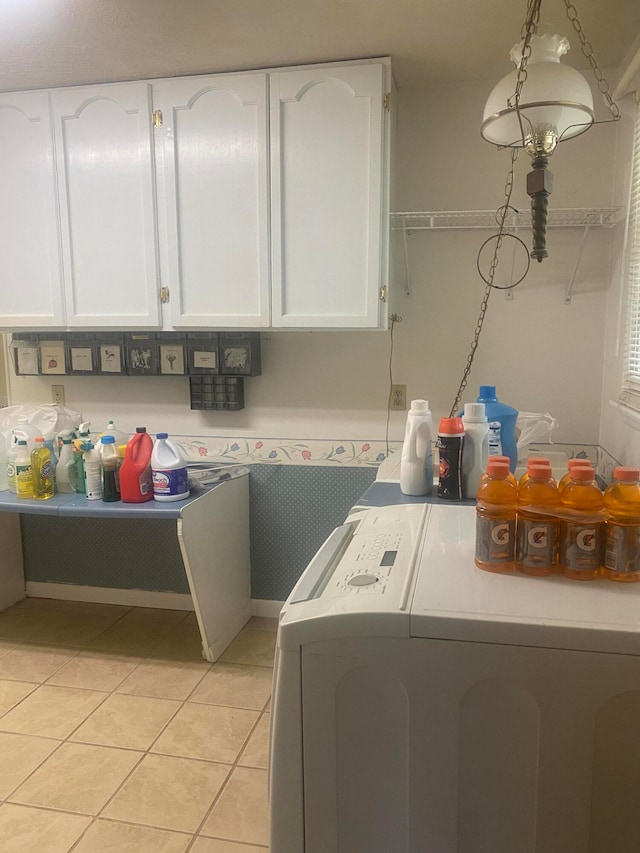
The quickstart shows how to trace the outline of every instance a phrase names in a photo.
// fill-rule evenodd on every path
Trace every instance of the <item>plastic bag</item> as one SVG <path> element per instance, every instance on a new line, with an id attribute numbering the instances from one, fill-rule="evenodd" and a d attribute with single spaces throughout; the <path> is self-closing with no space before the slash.
<path id="1" fill-rule="evenodd" d="M 79 424 L 82 415 L 78 412 L 58 404 L 35 405 L 31 404 L 21 404 L 2 408 L 0 408 L 0 432 L 6 441 L 10 439 L 12 427 L 16 425 L 18 418 L 22 417 L 27 418 L 29 424 L 37 428 L 45 440 L 53 439 L 60 431 L 70 429 L 75 425 Z"/>
<path id="2" fill-rule="evenodd" d="M 549 413 L 541 414 L 543 413 L 519 412 L 516 423 L 516 430 L 520 430 L 517 439 L 517 447 L 519 455 L 521 450 L 527 450 L 528 446 L 533 443 L 552 443 L 551 432 L 558 427 L 558 421 Z"/>

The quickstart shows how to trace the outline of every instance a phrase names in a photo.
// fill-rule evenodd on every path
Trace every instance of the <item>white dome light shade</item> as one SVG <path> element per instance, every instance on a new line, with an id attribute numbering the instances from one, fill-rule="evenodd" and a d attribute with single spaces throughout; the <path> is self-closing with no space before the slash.
<path id="1" fill-rule="evenodd" d="M 516 109 L 508 104 L 514 99 L 523 42 L 512 49 L 511 57 L 517 67 L 499 82 L 489 96 L 484 111 L 481 133 L 484 139 L 499 146 L 524 147 L 532 154 L 539 147 L 545 147 L 550 154 L 557 142 L 576 136 L 588 129 L 594 121 L 593 99 L 590 87 L 585 78 L 573 68 L 560 63 L 560 57 L 568 50 L 569 44 L 566 38 L 557 35 L 549 36 L 531 37 L 531 54 L 526 67 L 527 76 L 521 92 L 519 106 L 525 137 L 524 141 Z"/>

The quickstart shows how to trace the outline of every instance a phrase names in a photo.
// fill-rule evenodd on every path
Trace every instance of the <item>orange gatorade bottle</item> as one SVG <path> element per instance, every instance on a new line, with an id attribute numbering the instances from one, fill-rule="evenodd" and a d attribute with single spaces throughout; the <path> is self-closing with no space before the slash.
<path id="1" fill-rule="evenodd" d="M 511 464 L 508 456 L 499 455 L 489 456 L 488 462 L 492 461 L 505 462 L 508 464 Z M 517 486 L 517 481 L 514 475 L 510 472 L 508 478 L 510 482 Z M 485 471 L 481 478 L 480 484 L 484 483 L 488 478 L 488 473 Z"/>
<path id="2" fill-rule="evenodd" d="M 614 472 L 614 481 L 606 490 L 604 496 L 605 524 L 605 550 L 603 574 L 611 580 L 626 582 L 640 581 L 640 469 L 628 467 L 617 467 Z"/>
<path id="3" fill-rule="evenodd" d="M 543 457 L 529 457 L 527 460 L 527 471 L 523 474 L 518 483 L 518 488 L 520 488 L 528 481 L 530 474 L 530 469 L 532 465 L 545 464 L 550 466 L 550 459 Z"/>
<path id="4" fill-rule="evenodd" d="M 602 561 L 603 541 L 603 494 L 594 481 L 594 469 L 590 466 L 576 466 L 572 469 L 570 482 L 560 494 L 560 536 L 559 561 L 562 572 L 567 577 L 578 580 L 592 580 L 598 577 Z"/>
<path id="5" fill-rule="evenodd" d="M 559 521 L 556 515 L 560 500 L 556 484 L 551 475 L 552 471 L 550 463 L 542 464 L 538 461 L 534 463 L 530 461 L 527 480 L 518 490 L 517 530 L 516 545 L 516 568 L 526 574 L 542 576 L 552 574 L 556 565 L 559 533 Z"/>
<path id="6" fill-rule="evenodd" d="M 480 485 L 477 495 L 475 565 L 486 571 L 506 573 L 514 571 L 517 493 L 517 488 L 510 478 L 509 462 L 497 461 L 495 457 L 490 457 L 487 464 L 486 479 Z"/>
<path id="7" fill-rule="evenodd" d="M 560 493 L 564 490 L 571 480 L 571 473 L 574 467 L 592 467 L 590 461 L 585 458 L 573 458 L 568 460 L 567 464 L 568 472 L 562 477 L 558 483 L 558 489 Z"/>

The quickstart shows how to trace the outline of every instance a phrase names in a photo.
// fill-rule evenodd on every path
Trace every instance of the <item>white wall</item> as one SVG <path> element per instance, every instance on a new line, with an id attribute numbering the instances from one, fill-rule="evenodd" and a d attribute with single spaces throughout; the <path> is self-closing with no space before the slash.
<path id="1" fill-rule="evenodd" d="M 271 332 L 262 337 L 263 376 L 245 379 L 246 409 L 238 413 L 205 413 L 189 411 L 187 378 L 64 378 L 67 403 L 97 425 L 113 416 L 124 430 L 140 424 L 174 433 L 304 438 L 384 439 L 388 388 L 389 334 L 372 332 L 299 333 Z M 564 291 L 577 257 L 581 231 L 549 231 L 549 259 L 535 268 L 509 301 L 493 292 L 483 334 L 464 401 L 475 399 L 479 383 L 496 383 L 500 399 L 522 410 L 550 412 L 561 422 L 556 441 L 598 442 L 605 318 L 611 233 L 593 232 L 576 278 L 572 305 L 564 306 Z M 476 271 L 476 251 L 489 232 L 447 232 L 414 233 L 409 239 L 413 298 L 396 297 L 394 308 L 404 319 L 395 329 L 394 382 L 407 384 L 408 398 L 428 397 L 436 419 L 450 411 L 466 359 L 484 287 Z M 478 132 L 483 105 L 492 84 L 485 82 L 398 93 L 396 210 L 495 209 L 501 204 L 509 157 L 481 140 Z M 615 126 L 594 127 L 587 135 L 562 145 L 552 159 L 557 185 L 550 202 L 553 207 L 608 206 L 613 202 Z M 50 401 L 49 379 L 12 377 L 11 401 Z M 518 164 L 513 203 L 526 210 L 529 203 L 524 187 L 528 163 L 523 155 Z M 404 413 L 391 414 L 391 438 L 402 438 Z"/>

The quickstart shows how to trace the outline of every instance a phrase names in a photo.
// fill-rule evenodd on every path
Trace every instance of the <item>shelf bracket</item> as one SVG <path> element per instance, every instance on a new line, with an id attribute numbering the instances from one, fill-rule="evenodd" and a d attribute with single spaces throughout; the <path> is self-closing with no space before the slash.
<path id="1" fill-rule="evenodd" d="M 407 299 L 412 297 L 411 277 L 410 279 L 409 264 L 408 241 L 408 236 L 411 232 L 406 227 L 406 222 L 404 218 L 403 219 L 402 235 L 403 241 L 404 273 L 404 294 Z"/>
<path id="2" fill-rule="evenodd" d="M 578 253 L 578 256 L 565 294 L 564 303 L 566 305 L 570 305 L 572 300 L 572 291 L 577 272 L 581 259 L 590 227 L 588 223 L 584 228 L 583 234 Z"/>

